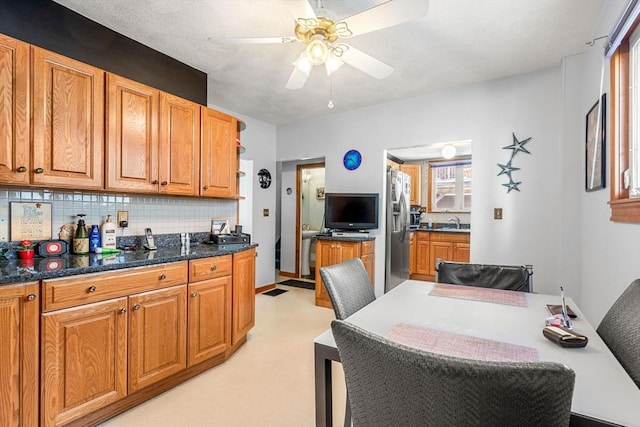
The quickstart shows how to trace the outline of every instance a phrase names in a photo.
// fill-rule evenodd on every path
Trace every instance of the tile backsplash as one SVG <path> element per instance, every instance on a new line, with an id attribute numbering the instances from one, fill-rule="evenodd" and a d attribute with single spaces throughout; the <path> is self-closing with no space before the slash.
<path id="1" fill-rule="evenodd" d="M 77 214 L 86 214 L 85 221 L 88 226 L 102 223 L 109 213 L 115 223 L 118 210 L 129 211 L 129 227 L 116 229 L 118 236 L 142 236 L 146 227 L 152 228 L 154 234 L 209 232 L 211 225 L 211 218 L 216 217 L 228 217 L 232 230 L 236 220 L 237 204 L 236 200 L 193 198 L 76 191 L 49 189 L 6 187 L 0 187 L 0 241 L 7 241 L 11 238 L 9 231 L 10 202 L 35 202 L 52 203 L 52 238 L 57 240 L 60 227 L 64 224 L 77 223 Z"/>

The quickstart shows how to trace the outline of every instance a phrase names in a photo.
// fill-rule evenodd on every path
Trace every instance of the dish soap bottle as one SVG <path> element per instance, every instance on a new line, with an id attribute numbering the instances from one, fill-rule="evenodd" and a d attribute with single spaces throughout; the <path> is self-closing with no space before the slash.
<path id="1" fill-rule="evenodd" d="M 79 218 L 75 234 L 73 238 L 73 254 L 89 254 L 89 234 L 87 229 L 83 218 L 86 214 L 77 214 Z"/>
<path id="2" fill-rule="evenodd" d="M 115 224 L 111 221 L 111 215 L 107 215 L 105 222 L 101 225 L 101 239 L 102 247 L 116 249 L 117 246 L 116 241 L 116 228 Z"/>
<path id="3" fill-rule="evenodd" d="M 101 247 L 101 237 L 100 233 L 99 226 L 95 224 L 91 226 L 91 230 L 89 236 L 89 250 L 91 253 L 95 253 L 96 248 Z"/>

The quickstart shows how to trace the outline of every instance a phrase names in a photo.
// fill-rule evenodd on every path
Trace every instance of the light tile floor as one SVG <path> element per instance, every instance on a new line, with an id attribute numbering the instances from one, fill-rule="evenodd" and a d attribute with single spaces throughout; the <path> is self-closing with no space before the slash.
<path id="1" fill-rule="evenodd" d="M 275 297 L 256 294 L 256 325 L 249 333 L 247 342 L 226 362 L 126 412 L 103 423 L 102 427 L 233 427 L 256 426 L 271 427 L 311 427 L 315 425 L 313 352 L 313 339 L 331 326 L 330 322 L 335 318 L 332 310 L 314 306 L 314 291 L 280 285 L 276 286 L 289 291 Z M 340 364 L 334 363 L 334 425 L 343 425 L 345 394 L 344 378 Z"/>

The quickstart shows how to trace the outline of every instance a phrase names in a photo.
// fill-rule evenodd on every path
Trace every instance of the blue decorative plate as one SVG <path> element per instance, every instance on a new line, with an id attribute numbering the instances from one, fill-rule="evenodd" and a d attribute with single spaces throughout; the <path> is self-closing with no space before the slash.
<path id="1" fill-rule="evenodd" d="M 349 170 L 355 170 L 360 166 L 362 161 L 362 157 L 360 152 L 356 150 L 349 150 L 344 156 L 343 161 L 344 167 Z"/>

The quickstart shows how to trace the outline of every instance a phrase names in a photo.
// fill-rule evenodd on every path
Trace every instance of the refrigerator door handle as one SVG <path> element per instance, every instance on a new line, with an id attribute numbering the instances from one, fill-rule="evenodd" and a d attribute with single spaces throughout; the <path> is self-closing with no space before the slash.
<path id="1" fill-rule="evenodd" d="M 401 236 L 401 241 L 405 241 L 407 237 L 406 235 L 407 227 L 407 217 L 408 213 L 404 196 L 404 192 L 400 192 L 399 208 L 400 206 L 399 213 L 399 221 Z"/>

